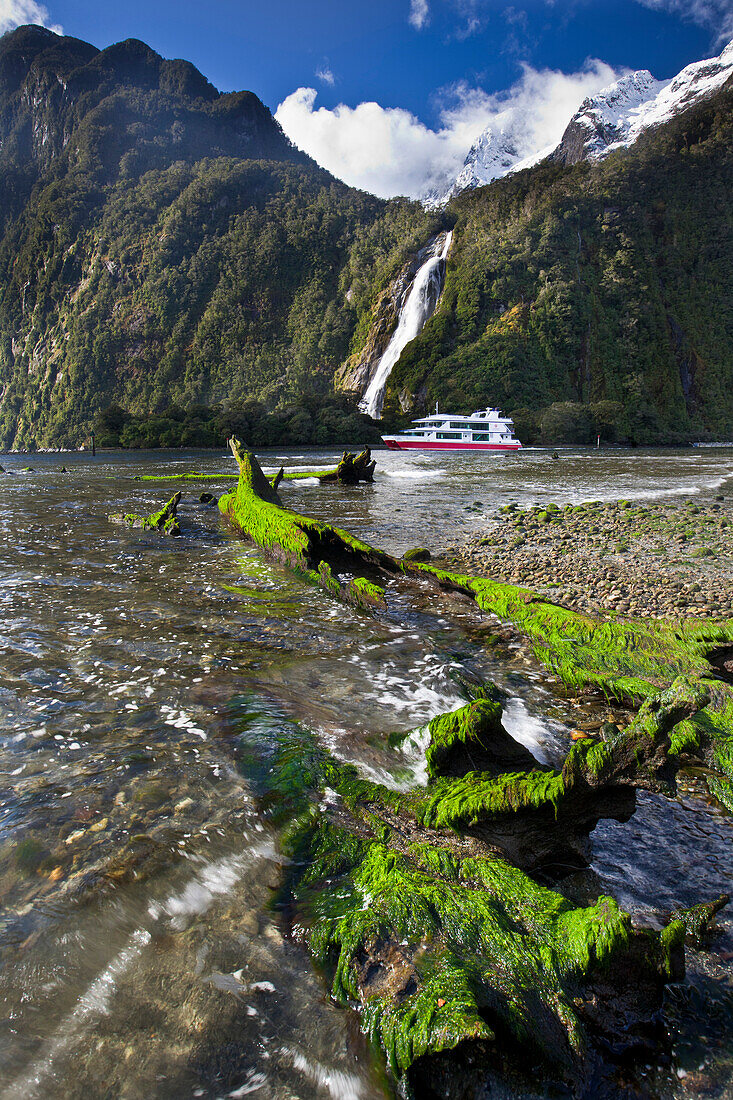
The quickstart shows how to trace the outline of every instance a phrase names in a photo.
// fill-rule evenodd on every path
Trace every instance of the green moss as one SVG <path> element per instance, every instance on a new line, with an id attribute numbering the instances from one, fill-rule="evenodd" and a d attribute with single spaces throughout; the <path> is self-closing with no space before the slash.
<path id="1" fill-rule="evenodd" d="M 428 727 L 430 739 L 426 752 L 426 759 L 429 775 L 434 777 L 441 774 L 442 768 L 450 753 L 457 744 L 480 747 L 501 729 L 502 708 L 498 701 L 490 699 L 478 699 L 459 710 L 433 718 Z"/>
<path id="2" fill-rule="evenodd" d="M 671 915 L 673 923 L 668 927 L 667 934 L 676 922 L 682 923 L 685 931 L 684 938 L 690 944 L 699 948 L 703 946 L 710 926 L 717 913 L 729 903 L 730 897 L 724 894 L 713 901 L 699 904 L 695 906 L 675 910 Z"/>
<path id="3" fill-rule="evenodd" d="M 351 590 L 359 597 L 359 601 L 366 606 L 385 606 L 385 593 L 384 588 L 370 582 L 366 579 L 362 577 L 357 577 L 351 583 Z"/>
<path id="4" fill-rule="evenodd" d="M 146 530 L 156 530 L 163 534 L 171 536 L 177 536 L 181 534 L 180 526 L 176 515 L 178 504 L 181 498 L 181 492 L 176 492 L 159 511 L 146 516 L 134 514 L 115 514 L 108 516 L 110 522 Z"/>
<path id="5" fill-rule="evenodd" d="M 385 1051 L 390 1068 L 400 1076 L 421 1056 L 451 1049 L 470 1039 L 492 1040 L 495 1022 L 571 1078 L 590 1041 L 574 1004 L 579 991 L 611 962 L 624 958 L 633 935 L 630 919 L 611 898 L 600 897 L 594 906 L 579 908 L 500 858 L 472 854 L 465 858 L 435 833 L 418 835 L 405 848 L 403 827 L 395 826 L 395 816 L 411 812 L 410 798 L 363 781 L 341 780 L 334 770 L 328 782 L 337 799 L 308 811 L 291 830 L 286 848 L 291 859 L 285 898 L 297 934 L 332 978 L 332 994 L 343 1002 L 359 1001 L 362 1026 Z M 656 972 L 662 951 L 652 934 L 645 966 Z"/>
<path id="6" fill-rule="evenodd" d="M 733 643 L 733 619 L 718 621 L 692 620 L 681 621 L 619 620 L 611 617 L 596 618 L 566 609 L 537 596 L 527 589 L 445 571 L 429 564 L 412 564 L 404 568 L 432 576 L 440 586 L 470 594 L 481 609 L 515 625 L 528 639 L 537 658 L 571 690 L 599 689 L 610 697 L 637 705 L 668 687 L 678 676 L 706 678 L 711 672 L 708 656 L 718 647 Z M 733 736 L 733 705 L 721 691 L 715 691 L 704 717 L 700 716 L 676 740 L 677 751 L 685 744 L 729 741 Z"/>
<path id="7" fill-rule="evenodd" d="M 155 475 L 136 475 L 135 481 L 161 481 L 184 480 L 216 480 L 229 479 L 236 480 L 239 475 L 235 473 L 214 473 L 190 472 L 185 474 Z"/>
<path id="8" fill-rule="evenodd" d="M 665 692 L 645 702 L 636 717 L 623 733 L 616 734 L 612 743 L 581 741 L 572 746 L 560 771 L 536 770 L 490 776 L 485 773 L 470 772 L 458 779 L 438 778 L 427 792 L 416 792 L 411 797 L 412 810 L 426 828 L 448 828 L 485 826 L 490 819 L 552 807 L 555 817 L 572 815 L 577 803 L 587 804 L 589 793 L 605 786 L 629 785 L 668 791 L 674 769 L 668 752 L 670 732 L 679 721 L 699 711 L 710 699 L 704 688 L 681 677 Z M 438 728 L 455 729 L 468 726 L 468 721 L 456 722 L 455 716 L 449 715 L 438 721 Z"/>
<path id="9" fill-rule="evenodd" d="M 402 560 L 406 562 L 426 562 L 430 560 L 431 554 L 428 549 L 421 547 L 416 547 L 406 551 L 402 556 Z"/>
<path id="10" fill-rule="evenodd" d="M 708 775 L 706 778 L 707 785 L 710 792 L 727 810 L 733 813 L 733 782 L 727 778 Z"/>
<path id="11" fill-rule="evenodd" d="M 562 772 L 436 780 L 434 792 L 399 792 L 360 778 L 354 767 L 338 763 L 307 730 L 254 707 L 239 706 L 238 761 L 257 795 L 263 815 L 285 825 L 286 879 L 279 897 L 294 932 L 326 972 L 333 997 L 345 1004 L 359 1004 L 361 1026 L 382 1049 L 393 1072 L 400 1077 L 419 1059 L 472 1041 L 493 1042 L 500 1032 L 541 1057 L 568 1081 L 578 1080 L 594 1034 L 588 1032 L 579 1008 L 585 995 L 596 997 L 607 971 L 661 984 L 679 936 L 675 928 L 662 934 L 634 932 L 628 917 L 610 897 L 601 897 L 592 905 L 579 908 L 555 891 L 541 885 L 475 838 L 468 845 L 459 831 L 471 814 L 432 814 L 431 805 L 456 806 L 467 791 L 491 790 L 493 801 L 482 796 L 480 812 L 558 801 L 583 770 L 590 776 L 604 769 L 597 745 L 577 744 Z M 496 726 L 500 713 L 496 700 L 482 699 L 434 723 L 437 752 Z M 620 750 L 602 746 L 601 757 Z"/>
<path id="12" fill-rule="evenodd" d="M 258 545 L 311 581 L 318 584 L 339 597 L 362 606 L 384 604 L 384 589 L 361 577 L 342 583 L 334 573 L 331 560 L 353 573 L 367 566 L 376 565 L 396 573 L 400 567 L 390 556 L 373 548 L 342 530 L 317 521 L 281 507 L 277 495 L 265 478 L 254 455 L 244 451 L 236 442 L 232 447 L 241 469 L 236 490 L 219 498 L 219 508 L 235 527 L 250 537 Z"/>
<path id="13" fill-rule="evenodd" d="M 284 471 L 283 478 L 284 481 L 294 480 L 311 479 L 315 478 L 319 480 L 326 481 L 336 480 L 337 472 L 336 468 L 330 469 L 321 469 L 310 471 Z"/>

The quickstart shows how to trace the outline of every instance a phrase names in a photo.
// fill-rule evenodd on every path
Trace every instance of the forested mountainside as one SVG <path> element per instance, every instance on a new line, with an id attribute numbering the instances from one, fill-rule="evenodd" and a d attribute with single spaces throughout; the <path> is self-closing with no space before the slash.
<path id="1" fill-rule="evenodd" d="M 514 413 L 519 436 L 589 441 L 598 430 L 606 437 L 648 442 L 733 437 L 733 91 L 730 80 L 722 91 L 599 163 L 562 167 L 547 162 L 456 198 L 447 209 L 456 221 L 443 295 L 435 314 L 403 353 L 389 380 L 384 414 L 423 412 L 438 399 L 447 408 L 466 411 L 493 402 Z"/>
<path id="2" fill-rule="evenodd" d="M 731 292 L 731 91 L 726 89 L 599 164 L 541 165 L 456 198 L 444 212 L 431 212 L 408 200 L 383 201 L 340 183 L 290 144 L 265 106 L 250 92 L 221 94 L 186 61 L 166 61 L 134 39 L 103 50 L 29 26 L 0 38 L 0 447 L 78 446 L 96 423 L 106 443 L 219 443 L 231 429 L 258 443 L 345 442 L 369 428 L 354 406 L 369 378 L 353 364 L 376 363 L 396 324 L 423 248 L 443 229 L 455 227 L 444 291 L 432 319 L 403 353 L 388 382 L 384 414 L 395 423 L 427 410 L 436 399 L 459 412 L 494 403 L 514 414 L 521 439 L 581 440 L 600 429 L 605 437 L 657 442 L 730 436 L 733 422 L 733 296 Z M 355 390 L 347 401 L 333 393 L 337 370 L 340 387 Z"/>
<path id="3" fill-rule="evenodd" d="M 186 61 L 165 61 L 142 43 L 131 40 L 102 51 L 37 27 L 24 27 L 0 40 L 0 446 L 77 445 L 84 441 L 99 411 L 112 404 L 142 415 L 189 407 L 222 404 L 225 416 L 245 400 L 307 416 L 318 398 L 333 394 L 332 378 L 374 293 L 429 234 L 436 218 L 407 200 L 387 203 L 341 184 L 291 145 L 265 106 L 251 92 L 220 94 Z"/>

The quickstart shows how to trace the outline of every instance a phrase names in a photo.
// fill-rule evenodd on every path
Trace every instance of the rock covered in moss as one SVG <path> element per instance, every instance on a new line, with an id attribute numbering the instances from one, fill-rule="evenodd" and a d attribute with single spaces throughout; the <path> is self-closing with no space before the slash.
<path id="1" fill-rule="evenodd" d="M 433 717 L 426 729 L 392 735 L 391 743 L 396 746 L 402 745 L 407 741 L 416 745 L 425 740 L 424 750 L 428 776 L 432 781 L 441 776 L 462 776 L 468 771 L 496 773 L 537 767 L 537 762 L 529 751 L 507 733 L 501 722 L 502 706 L 495 694 L 494 697 L 481 697 L 454 711 Z"/>
<path id="2" fill-rule="evenodd" d="M 402 556 L 402 560 L 406 562 L 426 562 L 431 560 L 431 553 L 427 548 L 419 547 L 418 547 L 407 550 Z"/>

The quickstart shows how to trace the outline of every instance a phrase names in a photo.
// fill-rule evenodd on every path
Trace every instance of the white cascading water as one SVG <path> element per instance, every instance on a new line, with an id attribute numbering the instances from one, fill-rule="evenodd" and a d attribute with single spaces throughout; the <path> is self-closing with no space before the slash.
<path id="1" fill-rule="evenodd" d="M 397 326 L 381 358 L 359 405 L 360 409 L 375 419 L 381 418 L 387 379 L 406 345 L 418 335 L 435 308 L 442 289 L 444 264 L 452 239 L 452 231 L 446 234 L 442 248 L 428 257 L 418 270 L 411 288 L 400 314 Z"/>

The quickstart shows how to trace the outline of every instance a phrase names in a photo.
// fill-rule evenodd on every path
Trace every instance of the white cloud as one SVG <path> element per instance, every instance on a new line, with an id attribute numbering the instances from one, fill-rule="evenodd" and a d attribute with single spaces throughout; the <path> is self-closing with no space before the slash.
<path id="1" fill-rule="evenodd" d="M 415 29 L 420 30 L 429 22 L 429 11 L 428 0 L 411 0 L 408 20 Z"/>
<path id="2" fill-rule="evenodd" d="M 27 24 L 38 24 L 47 28 L 58 34 L 63 34 L 63 28 L 56 24 L 49 24 L 50 17 L 47 8 L 34 0 L 0 0 L 0 35 L 19 26 Z"/>
<path id="3" fill-rule="evenodd" d="M 716 41 L 720 43 L 729 39 L 733 34 L 733 0 L 638 0 L 643 6 L 656 10 L 666 11 L 713 30 L 716 35 Z"/>
<path id="4" fill-rule="evenodd" d="M 323 65 L 316 69 L 315 76 L 318 79 L 329 86 L 333 86 L 335 83 L 335 77 L 333 73 L 327 65 Z"/>
<path id="5" fill-rule="evenodd" d="M 518 82 L 505 92 L 489 95 L 480 89 L 458 84 L 446 93 L 438 129 L 429 129 L 407 110 L 383 107 L 375 102 L 364 102 L 353 108 L 342 104 L 332 109 L 316 108 L 316 89 L 299 88 L 280 104 L 275 115 L 290 139 L 319 163 L 345 182 L 386 198 L 401 194 L 418 197 L 456 175 L 474 139 L 488 126 L 510 126 L 516 131 L 520 154 L 524 158 L 560 140 L 565 126 L 583 99 L 617 79 L 620 74 L 604 62 L 592 58 L 579 72 L 568 74 L 552 70 L 536 70 L 526 65 Z"/>

